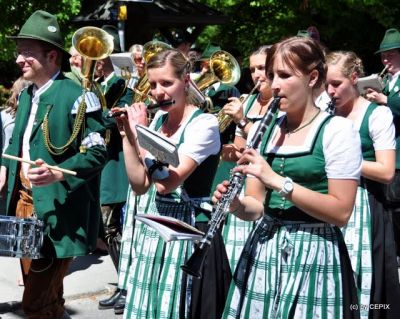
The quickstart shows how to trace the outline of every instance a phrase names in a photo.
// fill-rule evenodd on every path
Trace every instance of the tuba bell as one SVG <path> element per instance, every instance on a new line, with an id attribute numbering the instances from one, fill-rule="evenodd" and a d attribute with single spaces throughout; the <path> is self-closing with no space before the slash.
<path id="1" fill-rule="evenodd" d="M 95 63 L 95 61 L 103 59 L 109 56 L 113 52 L 114 46 L 113 37 L 105 31 L 99 28 L 91 26 L 86 26 L 75 31 L 72 38 L 72 45 L 83 58 L 83 61 L 81 70 L 83 77 L 83 81 L 82 86 L 86 89 L 90 90 L 92 86 Z"/>
<path id="2" fill-rule="evenodd" d="M 204 92 L 208 87 L 217 82 L 220 82 L 226 85 L 230 85 L 234 86 L 239 81 L 241 74 L 240 67 L 237 61 L 231 54 L 227 52 L 222 50 L 218 50 L 212 54 L 209 60 L 210 65 L 210 69 L 205 73 L 201 75 L 198 79 L 196 79 L 195 83 L 199 90 Z M 214 114 L 216 111 L 212 105 L 207 104 L 207 108 L 204 110 Z"/>

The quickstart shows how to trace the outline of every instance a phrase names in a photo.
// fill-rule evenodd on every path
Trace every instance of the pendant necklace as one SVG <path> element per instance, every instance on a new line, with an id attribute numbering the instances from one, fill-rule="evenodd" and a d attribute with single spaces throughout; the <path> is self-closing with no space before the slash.
<path id="1" fill-rule="evenodd" d="M 289 137 L 293 134 L 310 125 L 316 118 L 319 114 L 321 110 L 319 108 L 318 111 L 316 113 L 308 122 L 301 126 L 295 129 L 291 130 L 288 129 L 287 124 L 287 117 L 286 120 L 286 125 L 285 132 L 288 136 Z"/>

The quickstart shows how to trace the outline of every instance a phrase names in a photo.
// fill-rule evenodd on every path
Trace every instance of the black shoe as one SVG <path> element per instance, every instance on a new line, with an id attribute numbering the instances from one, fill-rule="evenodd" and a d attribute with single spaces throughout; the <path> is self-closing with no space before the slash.
<path id="1" fill-rule="evenodd" d="M 119 298 L 116 302 L 114 306 L 114 313 L 117 314 L 123 314 L 125 306 L 126 300 L 126 290 L 121 290 L 121 294 Z"/>
<path id="2" fill-rule="evenodd" d="M 120 297 L 122 293 L 123 292 L 119 289 L 117 289 L 112 296 L 106 299 L 102 300 L 100 300 L 98 305 L 98 309 L 112 309 Z"/>

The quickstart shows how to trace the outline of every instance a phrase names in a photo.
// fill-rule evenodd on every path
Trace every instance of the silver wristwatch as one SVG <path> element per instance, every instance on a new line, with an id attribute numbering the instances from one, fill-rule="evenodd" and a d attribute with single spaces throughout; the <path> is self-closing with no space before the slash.
<path id="1" fill-rule="evenodd" d="M 278 193 L 283 196 L 287 196 L 288 195 L 292 192 L 294 187 L 292 178 L 286 177 L 285 178 L 281 189 Z"/>

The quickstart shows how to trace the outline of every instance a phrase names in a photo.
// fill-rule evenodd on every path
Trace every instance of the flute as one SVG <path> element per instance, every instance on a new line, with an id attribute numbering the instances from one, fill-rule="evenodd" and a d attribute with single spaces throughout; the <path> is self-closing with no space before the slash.
<path id="1" fill-rule="evenodd" d="M 147 110 L 154 110 L 161 107 L 165 106 L 169 106 L 175 104 L 175 100 L 165 100 L 158 103 L 154 103 L 147 106 Z M 106 116 L 106 118 L 112 118 L 121 116 L 122 114 L 126 114 L 127 112 L 126 108 L 122 108 L 117 111 L 109 111 Z"/>

